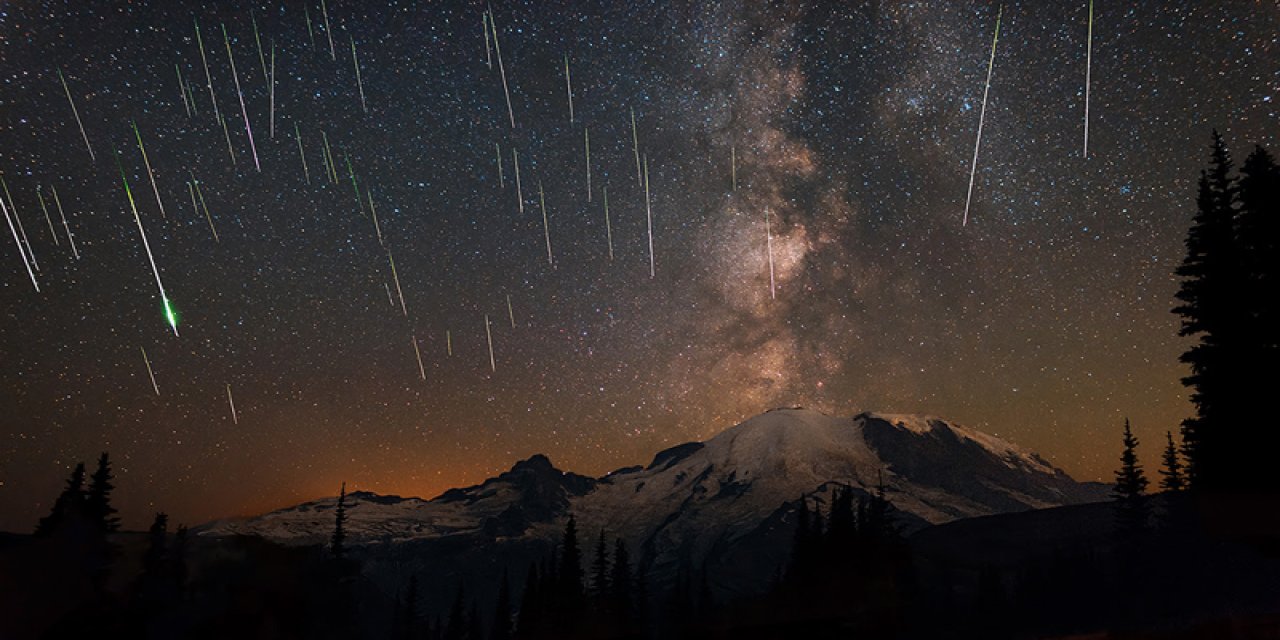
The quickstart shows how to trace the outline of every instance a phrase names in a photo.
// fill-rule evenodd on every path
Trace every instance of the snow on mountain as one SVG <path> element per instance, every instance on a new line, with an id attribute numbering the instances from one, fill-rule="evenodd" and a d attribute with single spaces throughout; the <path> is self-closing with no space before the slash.
<path id="1" fill-rule="evenodd" d="M 765 412 L 702 442 L 687 443 L 659 452 L 648 466 L 624 468 L 598 479 L 558 471 L 545 456 L 535 456 L 477 486 L 451 490 L 431 500 L 361 493 L 349 494 L 348 541 L 352 546 L 413 541 L 415 550 L 464 541 L 470 547 L 518 543 L 546 548 L 559 536 L 569 512 L 576 513 L 583 536 L 592 539 L 601 531 L 625 539 L 650 575 L 671 576 L 680 565 L 701 566 L 722 576 L 721 586 L 770 575 L 782 561 L 792 528 L 789 517 L 802 494 L 823 505 L 836 485 L 849 486 L 858 496 L 873 492 L 881 483 L 908 530 L 964 518 L 1106 499 L 1099 485 L 1078 483 L 1038 456 L 998 438 L 933 417 L 866 413 L 847 419 L 795 407 Z M 289 544 L 323 544 L 332 529 L 335 498 L 326 498 L 251 518 L 220 521 L 199 528 L 202 536 L 253 534 Z"/>

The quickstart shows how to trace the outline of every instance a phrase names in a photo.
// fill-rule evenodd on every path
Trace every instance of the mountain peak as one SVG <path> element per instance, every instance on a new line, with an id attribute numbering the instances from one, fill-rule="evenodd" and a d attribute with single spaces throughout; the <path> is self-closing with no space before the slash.
<path id="1" fill-rule="evenodd" d="M 559 471 L 545 454 L 537 453 L 524 460 L 517 461 L 509 471 L 514 472 L 522 470 L 543 471 Z"/>

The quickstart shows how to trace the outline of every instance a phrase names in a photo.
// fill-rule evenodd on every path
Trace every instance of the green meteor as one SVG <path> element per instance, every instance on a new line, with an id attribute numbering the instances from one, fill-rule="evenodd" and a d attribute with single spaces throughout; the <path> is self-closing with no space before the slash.
<path id="1" fill-rule="evenodd" d="M 177 316 L 165 291 L 148 241 L 124 170 L 120 160 L 118 151 L 116 151 L 115 156 L 126 194 L 140 234 L 144 248 L 154 275 L 163 304 L 167 321 L 173 331 L 175 336 L 179 335 L 177 325 Z"/>

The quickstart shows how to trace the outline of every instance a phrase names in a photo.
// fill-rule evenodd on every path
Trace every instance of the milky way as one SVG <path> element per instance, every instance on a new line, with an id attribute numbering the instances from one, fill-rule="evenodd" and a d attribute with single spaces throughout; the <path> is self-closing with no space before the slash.
<path id="1" fill-rule="evenodd" d="M 0 8 L 0 168 L 39 264 L 34 291 L 18 243 L 0 245 L 0 528 L 25 530 L 44 512 L 73 463 L 112 451 L 126 525 L 139 526 L 158 508 L 187 523 L 332 493 L 343 480 L 362 490 L 423 495 L 479 480 L 536 451 L 582 474 L 643 462 L 657 449 L 711 434 L 772 406 L 803 405 L 842 415 L 867 410 L 934 413 L 1026 445 L 1084 480 L 1107 477 L 1115 459 L 1118 423 L 1128 415 L 1150 451 L 1188 412 L 1170 296 L 1210 129 L 1218 127 L 1240 157 L 1254 143 L 1275 145 L 1280 118 L 1280 11 L 1270 2 L 1094 3 L 1088 160 L 1081 156 L 1089 3 L 1006 2 L 967 227 L 960 224 L 998 4 L 990 2 L 519 4 L 438 3 L 333 1 L 322 5 L 296 3 L 23 4 Z M 130 185 L 155 184 L 157 203 L 137 202 L 159 273 L 153 277 L 112 157 L 118 152 Z M 42 228 L 38 195 L 57 189 L 78 254 Z M 162 277 L 181 331 L 171 332 L 155 285 Z M 130 122 L 147 142 L 145 162 Z"/>

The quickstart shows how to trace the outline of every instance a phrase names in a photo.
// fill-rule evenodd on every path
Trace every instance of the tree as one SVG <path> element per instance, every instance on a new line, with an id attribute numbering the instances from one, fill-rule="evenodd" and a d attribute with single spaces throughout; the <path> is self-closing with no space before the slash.
<path id="1" fill-rule="evenodd" d="M 509 640 L 513 637 L 511 603 L 509 580 L 506 570 L 504 570 L 501 581 L 489 636 L 489 640 Z"/>
<path id="2" fill-rule="evenodd" d="M 85 464 L 81 462 L 76 465 L 64 489 L 55 501 L 50 514 L 40 520 L 34 534 L 39 537 L 46 537 L 50 535 L 62 525 L 70 511 L 80 511 L 84 506 L 85 497 L 84 484 L 86 472 Z"/>
<path id="3" fill-rule="evenodd" d="M 541 612 L 542 602 L 539 589 L 540 578 L 536 562 L 531 562 L 524 585 L 517 621 L 517 637 L 524 638 L 536 637 L 538 635 L 539 625 L 542 619 Z"/>
<path id="4" fill-rule="evenodd" d="M 615 616 L 620 627 L 626 629 L 630 626 L 632 615 L 632 593 L 633 579 L 628 550 L 624 541 L 619 537 L 615 542 L 614 555 L 609 582 L 609 596 L 611 613 Z"/>
<path id="5" fill-rule="evenodd" d="M 1181 463 L 1178 449 L 1174 442 L 1171 432 L 1167 432 L 1167 445 L 1163 457 L 1163 468 L 1158 472 L 1163 476 L 1160 482 L 1160 489 L 1167 491 L 1181 491 L 1184 487 L 1184 482 Z"/>
<path id="6" fill-rule="evenodd" d="M 464 590 L 461 580 L 457 588 L 455 598 L 446 622 L 443 636 L 444 640 L 467 640 L 469 630 L 465 607 Z"/>
<path id="7" fill-rule="evenodd" d="M 1241 352 L 1237 342 L 1242 332 L 1240 271 L 1234 222 L 1236 186 L 1231 174 L 1232 162 L 1221 136 L 1214 130 L 1209 171 L 1201 174 L 1196 214 L 1186 240 L 1187 254 L 1176 272 L 1182 281 L 1176 295 L 1179 304 L 1172 310 L 1183 319 L 1179 335 L 1196 338 L 1195 343 L 1179 358 L 1192 369 L 1182 382 L 1192 389 L 1191 398 L 1197 414 L 1183 422 L 1182 432 L 1188 479 L 1193 489 L 1219 490 L 1232 488 L 1231 469 L 1224 447 L 1237 423 L 1233 414 L 1240 388 L 1233 379 L 1243 373 L 1238 366 Z"/>
<path id="8" fill-rule="evenodd" d="M 1113 492 L 1116 508 L 1117 531 L 1122 537 L 1131 538 L 1145 529 L 1147 524 L 1147 509 L 1145 492 L 1149 483 L 1137 456 L 1138 438 L 1132 434 L 1129 420 L 1125 418 L 1123 442 L 1124 448 L 1121 457 L 1121 467 L 1115 472 L 1116 482 Z"/>
<path id="9" fill-rule="evenodd" d="M 163 512 L 157 512 L 149 531 L 149 545 L 144 557 L 144 573 L 148 574 L 157 575 L 163 571 L 168 552 L 167 545 L 167 530 L 168 516 Z"/>
<path id="10" fill-rule="evenodd" d="M 114 532 L 118 530 L 120 525 L 119 518 L 114 515 L 117 511 L 110 503 L 111 494 L 114 488 L 112 481 L 114 477 L 111 471 L 111 465 L 108 452 L 104 452 L 100 455 L 97 468 L 91 477 L 91 481 L 86 499 L 86 505 L 89 516 L 99 527 L 103 532 Z"/>
<path id="11" fill-rule="evenodd" d="M 346 549 L 344 545 L 346 537 L 345 529 L 345 525 L 347 518 L 345 504 L 345 481 L 342 485 L 339 498 L 335 510 L 335 523 L 333 532 L 331 538 L 331 551 L 333 556 L 340 559 L 344 557 Z"/>
<path id="12" fill-rule="evenodd" d="M 563 541 L 559 576 L 561 584 L 561 590 L 567 604 L 578 600 L 583 596 L 581 551 L 578 542 L 576 518 L 571 514 L 566 525 Z"/>
<path id="13" fill-rule="evenodd" d="M 608 593 L 609 583 L 608 549 L 606 544 L 604 530 L 600 529 L 593 564 L 592 593 L 599 600 L 603 600 Z"/>

